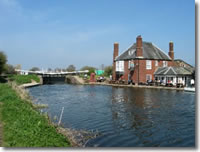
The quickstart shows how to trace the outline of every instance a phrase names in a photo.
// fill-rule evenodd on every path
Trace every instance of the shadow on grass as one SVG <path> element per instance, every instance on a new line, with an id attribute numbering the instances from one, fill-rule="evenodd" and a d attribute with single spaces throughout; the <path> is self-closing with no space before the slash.
<path id="1" fill-rule="evenodd" d="M 1 76 L 0 77 L 0 83 L 7 83 L 7 81 L 5 77 Z"/>

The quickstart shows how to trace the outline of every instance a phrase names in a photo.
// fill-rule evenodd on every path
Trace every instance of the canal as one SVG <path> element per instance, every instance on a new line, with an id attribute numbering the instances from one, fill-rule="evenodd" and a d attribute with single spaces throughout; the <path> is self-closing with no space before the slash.
<path id="1" fill-rule="evenodd" d="M 58 121 L 53 119 L 55 116 L 59 117 L 63 106 L 64 110 L 62 120 L 62 125 L 67 128 L 71 128 L 89 130 L 97 130 L 102 134 L 96 138 L 89 141 L 86 146 L 93 147 L 144 147 L 148 146 L 173 147 L 195 147 L 195 94 L 187 92 L 172 90 L 146 89 L 142 88 L 123 88 L 107 86 L 85 85 L 54 84 L 56 85 L 44 85 L 27 89 L 36 103 L 48 104 L 48 108 L 42 110 L 48 113 L 53 121 Z"/>

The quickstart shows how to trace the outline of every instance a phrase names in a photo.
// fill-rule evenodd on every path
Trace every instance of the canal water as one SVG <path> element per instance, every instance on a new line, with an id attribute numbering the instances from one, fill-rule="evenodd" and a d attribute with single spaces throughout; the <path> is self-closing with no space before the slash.
<path id="1" fill-rule="evenodd" d="M 87 130 L 97 130 L 101 135 L 96 138 L 89 141 L 86 146 L 93 147 L 144 147 L 148 146 L 152 147 L 156 146 L 165 147 L 195 147 L 195 94 L 187 92 L 172 90 L 146 89 L 140 88 L 124 88 L 107 86 L 87 85 L 78 85 L 57 84 L 53 85 L 45 85 L 29 88 L 29 93 L 34 99 L 36 103 L 48 104 L 48 108 L 43 110 L 49 114 L 53 121 L 55 116 L 59 117 L 63 106 L 64 110 L 62 120 L 63 127 Z"/>

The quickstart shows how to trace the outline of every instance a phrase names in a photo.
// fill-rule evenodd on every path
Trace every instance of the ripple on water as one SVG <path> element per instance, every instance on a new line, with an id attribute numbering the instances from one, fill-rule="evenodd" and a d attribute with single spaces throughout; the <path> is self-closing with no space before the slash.
<path id="1" fill-rule="evenodd" d="M 171 90 L 142 89 L 134 88 L 119 88 L 104 86 L 94 86 L 64 85 L 45 85 L 29 89 L 30 94 L 39 102 L 44 104 L 48 104 L 47 112 L 49 112 L 52 117 L 55 116 L 59 117 L 61 112 L 62 107 L 64 107 L 62 122 L 65 127 L 88 130 L 98 130 L 102 135 L 88 142 L 87 146 L 118 147 L 161 146 L 167 147 L 171 146 L 175 147 L 182 146 L 195 147 L 195 94 L 189 94 L 184 92 Z"/>

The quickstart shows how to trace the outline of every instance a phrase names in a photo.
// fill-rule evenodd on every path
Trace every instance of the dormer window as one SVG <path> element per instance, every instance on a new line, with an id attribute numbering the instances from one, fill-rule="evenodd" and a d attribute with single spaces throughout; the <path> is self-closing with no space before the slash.
<path id="1" fill-rule="evenodd" d="M 134 50 L 129 50 L 128 52 L 129 56 L 133 54 L 134 52 Z"/>

